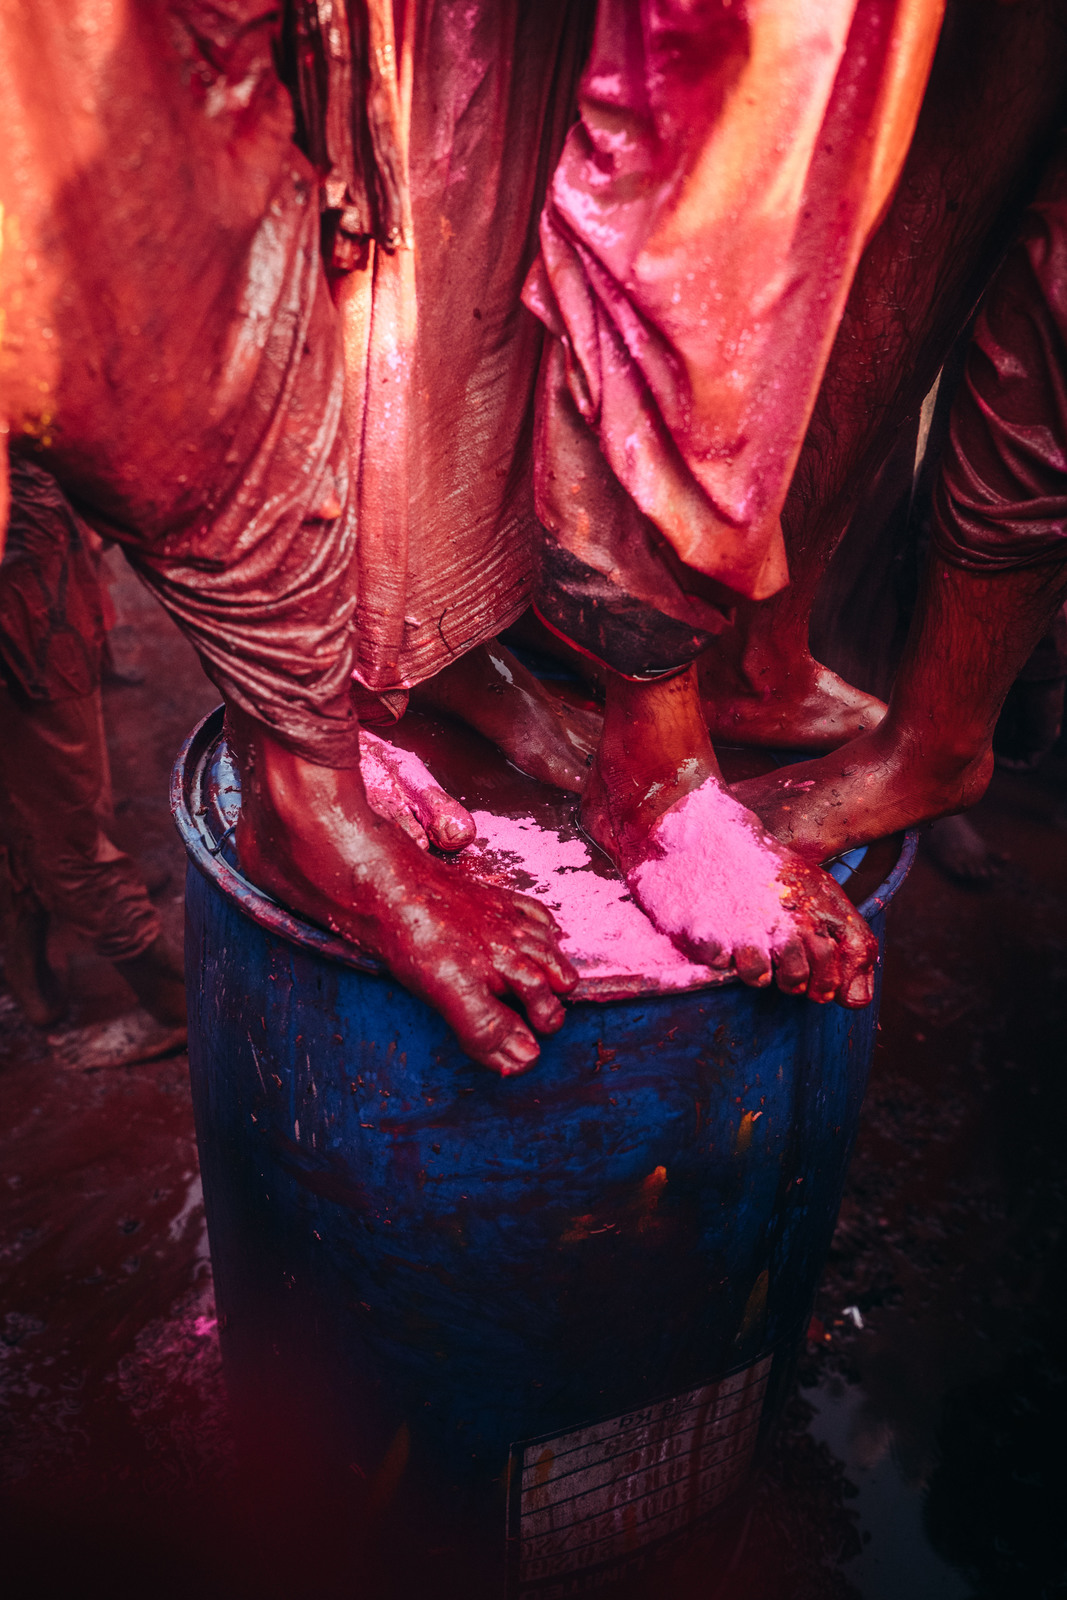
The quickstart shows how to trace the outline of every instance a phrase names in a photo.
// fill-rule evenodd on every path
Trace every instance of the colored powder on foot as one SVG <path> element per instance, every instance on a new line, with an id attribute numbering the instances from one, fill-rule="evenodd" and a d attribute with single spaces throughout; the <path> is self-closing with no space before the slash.
<path id="1" fill-rule="evenodd" d="M 368 803 L 377 814 L 386 818 L 394 817 L 404 805 L 405 799 L 392 763 L 387 759 L 394 749 L 381 740 L 361 729 L 360 734 L 360 766 Z M 433 782 L 427 771 L 426 782 Z"/>
<path id="2" fill-rule="evenodd" d="M 777 877 L 782 860 L 753 824 L 753 815 L 710 779 L 681 799 L 659 818 L 648 837 L 654 852 L 630 871 L 627 880 L 635 896 L 659 929 L 682 941 L 684 947 L 705 953 L 716 944 L 728 952 L 740 946 L 752 946 L 768 954 L 780 945 L 789 927 L 789 915 L 782 903 L 782 888 Z"/>
<path id="3" fill-rule="evenodd" d="M 659 989 L 691 988 L 710 981 L 716 976 L 706 967 L 690 962 L 636 905 L 619 877 L 604 878 L 593 870 L 590 849 L 581 838 L 562 839 L 555 830 L 544 828 L 531 818 L 511 819 L 480 810 L 473 812 L 479 838 L 458 858 L 474 866 L 475 874 L 499 882 L 519 868 L 534 881 L 521 890 L 542 901 L 552 911 L 563 931 L 562 948 L 584 977 L 638 976 Z"/>
<path id="4" fill-rule="evenodd" d="M 360 733 L 360 765 L 368 802 L 377 815 L 394 820 L 407 808 L 425 825 L 437 824 L 450 840 L 457 844 L 473 837 L 474 828 L 470 813 L 458 802 L 444 792 L 418 756 L 361 728 Z"/>

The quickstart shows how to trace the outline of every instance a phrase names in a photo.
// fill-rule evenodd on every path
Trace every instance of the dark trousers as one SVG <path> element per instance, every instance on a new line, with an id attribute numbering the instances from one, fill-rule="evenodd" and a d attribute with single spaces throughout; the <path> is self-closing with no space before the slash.
<path id="1" fill-rule="evenodd" d="M 28 911 L 35 903 L 69 923 L 104 958 L 120 962 L 141 955 L 158 937 L 161 922 L 132 859 L 116 847 L 109 834 L 112 817 L 111 781 L 99 690 L 83 697 L 35 701 L 0 687 L 0 854 L 13 903 Z"/>

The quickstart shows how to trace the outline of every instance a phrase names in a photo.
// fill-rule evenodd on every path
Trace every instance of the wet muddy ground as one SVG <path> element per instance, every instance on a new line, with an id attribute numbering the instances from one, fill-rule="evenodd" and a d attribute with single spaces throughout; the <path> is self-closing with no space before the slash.
<path id="1" fill-rule="evenodd" d="M 891 912 L 882 1023 L 860 1140 L 794 1395 L 767 1469 L 748 1506 L 748 1534 L 732 1573 L 681 1570 L 665 1585 L 678 1600 L 1047 1600 L 1066 1593 L 1067 1359 L 1062 1333 L 1067 1102 L 1067 759 L 1062 755 L 1033 776 L 998 775 L 973 820 L 1002 859 L 991 889 L 966 891 L 921 857 Z M 25 1023 L 0 987 L 0 1479 L 3 1485 L 2 1592 L 13 1599 L 105 1595 L 116 1600 L 260 1596 L 263 1572 L 230 1447 L 184 1056 L 122 1070 L 85 1072 Z M 194 721 L 218 699 L 183 642 L 121 570 L 115 588 L 122 618 L 143 638 L 145 682 L 106 690 L 120 839 L 163 884 L 156 897 L 170 929 L 180 930 L 183 859 L 165 804 L 171 758 Z M 59 929 L 53 954 L 68 969 L 78 1024 L 118 1013 L 128 1001 L 120 979 Z M 314 1552 L 308 1551 L 307 1586 L 295 1600 L 316 1596 Z"/>

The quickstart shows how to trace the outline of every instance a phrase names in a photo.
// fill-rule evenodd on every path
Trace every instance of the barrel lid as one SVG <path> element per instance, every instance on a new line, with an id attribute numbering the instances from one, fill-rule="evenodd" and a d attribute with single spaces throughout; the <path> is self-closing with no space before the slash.
<path id="1" fill-rule="evenodd" d="M 581 976 L 572 998 L 603 1001 L 712 988 L 738 979 L 690 961 L 646 919 L 607 858 L 586 840 L 576 822 L 574 798 L 524 775 L 479 735 L 449 720 L 411 712 L 389 737 L 420 756 L 447 790 L 471 809 L 479 829 L 475 844 L 448 859 L 458 871 L 480 880 L 531 894 L 549 906 L 564 931 L 564 948 Z M 257 923 L 296 944 L 358 970 L 381 973 L 383 967 L 340 936 L 291 913 L 240 874 L 233 839 L 240 808 L 240 778 L 224 736 L 221 706 L 196 727 L 178 755 L 172 779 L 171 806 L 190 859 L 223 895 Z M 886 906 L 909 869 L 915 850 L 914 833 L 849 852 L 828 867 L 866 917 Z"/>

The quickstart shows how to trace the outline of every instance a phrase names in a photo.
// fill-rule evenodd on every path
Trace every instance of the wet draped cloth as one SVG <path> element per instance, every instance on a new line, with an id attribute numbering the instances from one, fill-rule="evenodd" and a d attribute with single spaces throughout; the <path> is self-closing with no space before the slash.
<path id="1" fill-rule="evenodd" d="M 724 594 L 769 594 L 786 579 L 777 516 L 856 260 L 894 181 L 910 135 L 941 13 L 937 0 L 706 0 L 702 5 L 630 0 L 411 0 L 391 53 L 410 207 L 338 289 L 338 318 L 319 258 L 321 172 L 292 143 L 293 111 L 272 64 L 279 12 L 268 1 L 0 0 L 0 205 L 4 210 L 0 400 L 20 449 L 36 451 L 86 518 L 118 542 L 192 640 L 223 693 L 308 759 L 339 767 L 359 761 L 350 675 L 377 694 L 405 688 L 505 626 L 532 597 L 542 556 L 559 549 L 628 597 L 692 629 L 721 626 Z M 392 17 L 386 0 L 352 0 L 356 19 Z M 533 395 L 546 342 L 538 419 Z"/>
<path id="2" fill-rule="evenodd" d="M 153 5 L 119 0 L 0 0 L 0 200 L 4 242 L 0 262 L 0 423 L 9 422 L 12 449 L 48 468 L 85 520 L 116 541 L 196 646 L 207 671 L 225 695 L 308 759 L 336 767 L 359 763 L 358 728 L 350 697 L 355 523 L 341 419 L 344 377 L 336 316 L 320 262 L 318 180 L 292 141 L 292 107 L 273 65 L 279 12 L 269 0 L 179 0 Z"/>
<path id="3" fill-rule="evenodd" d="M 1027 211 L 1016 240 L 985 297 L 969 347 L 963 378 L 955 396 L 934 499 L 933 546 L 943 560 L 979 573 L 1015 570 L 1067 558 L 1067 139 L 1064 135 L 1044 174 L 1037 197 Z"/>
<path id="4" fill-rule="evenodd" d="M 360 506 L 357 676 L 379 691 L 415 682 L 512 620 L 534 585 L 542 523 L 540 610 L 562 632 L 610 660 L 618 628 L 597 623 L 613 606 L 637 625 L 623 655 L 691 656 L 719 629 L 733 594 L 764 598 L 788 581 L 779 514 L 858 258 L 891 193 L 909 144 L 940 27 L 942 0 L 709 0 L 602 0 L 594 7 L 477 0 L 416 0 L 397 50 L 411 187 L 411 248 L 375 249 L 340 289 L 350 393 L 351 458 Z M 542 345 L 516 303 L 526 266 L 525 301 L 547 330 L 535 407 L 531 388 Z M 573 122 L 557 163 L 561 124 L 584 61 Z M 543 201 L 536 261 L 531 227 Z"/>
<path id="5" fill-rule="evenodd" d="M 573 110 L 592 8 L 582 0 L 419 0 L 407 8 L 410 33 L 395 40 L 411 216 L 409 241 L 390 251 L 372 240 L 365 261 L 336 286 L 346 351 L 350 458 L 358 520 L 355 668 L 363 685 L 387 691 L 419 682 L 514 621 L 528 605 L 537 579 L 541 537 L 533 505 L 531 456 L 535 381 L 542 348 L 542 330 L 521 304 L 522 283 L 537 253 L 537 219 Z"/>
<path id="6" fill-rule="evenodd" d="M 756 0 L 689 5 L 670 0 L 601 0 L 591 57 L 581 84 L 580 112 L 552 181 L 541 224 L 541 257 L 527 284 L 526 299 L 551 331 L 538 398 L 536 509 L 560 548 L 624 590 L 678 621 L 715 631 L 723 588 L 758 600 L 788 581 L 779 515 L 859 257 L 891 194 L 911 139 L 942 17 L 940 0 Z"/>

